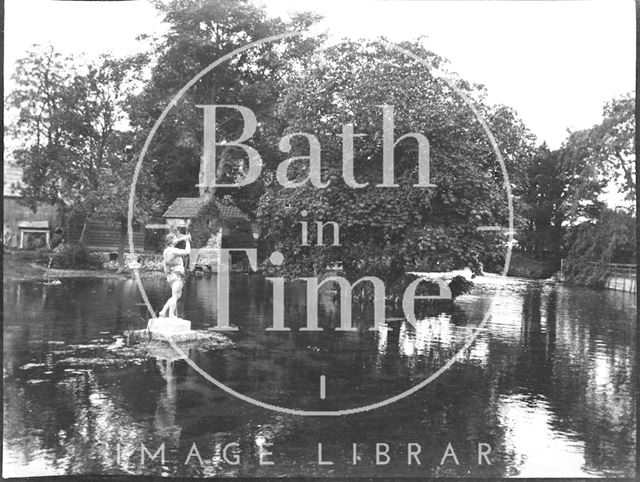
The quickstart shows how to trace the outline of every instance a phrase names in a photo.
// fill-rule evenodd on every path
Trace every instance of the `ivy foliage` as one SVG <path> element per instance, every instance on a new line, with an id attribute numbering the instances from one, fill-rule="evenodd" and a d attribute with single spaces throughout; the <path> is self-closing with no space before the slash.
<path id="1" fill-rule="evenodd" d="M 198 213 L 191 221 L 189 228 L 192 240 L 192 246 L 197 249 L 205 247 L 212 236 L 216 234 L 222 229 L 222 247 L 238 249 L 243 248 L 250 248 L 255 246 L 255 242 L 253 238 L 251 221 L 238 217 L 226 218 L 221 218 L 219 207 L 219 203 L 231 203 L 230 198 L 216 199 L 212 196 L 208 196 L 207 201 L 200 209 Z"/>
<path id="2" fill-rule="evenodd" d="M 268 185 L 257 212 L 265 239 L 286 256 L 282 271 L 292 276 L 323 272 L 340 262 L 348 279 L 371 275 L 392 282 L 416 267 L 430 271 L 447 271 L 464 267 L 496 269 L 501 267 L 506 249 L 502 235 L 476 231 L 479 225 L 508 225 L 507 202 L 502 172 L 486 135 L 470 108 L 448 84 L 425 67 L 378 42 L 346 42 L 319 52 L 284 95 L 279 107 L 280 118 L 287 123 L 286 133 L 313 133 L 321 143 L 322 181 L 331 183 L 322 190 L 308 183 L 295 189 L 285 188 L 275 181 Z M 510 109 L 484 104 L 484 89 L 458 78 L 453 80 L 458 88 L 473 100 L 495 135 L 510 173 L 523 173 L 520 165 L 532 152 L 532 138 Z M 417 188 L 418 144 L 413 138 L 402 141 L 395 148 L 395 181 L 399 187 L 376 187 L 382 180 L 382 104 L 394 105 L 395 139 L 412 132 L 425 134 L 430 144 L 431 182 L 436 188 Z M 347 185 L 342 176 L 343 160 L 341 132 L 343 124 L 353 124 L 355 133 L 364 135 L 354 140 L 354 176 L 357 182 L 369 184 L 357 189 Z M 308 223 L 311 245 L 317 240 L 316 222 L 335 221 L 340 228 L 340 246 L 331 246 L 331 228 L 325 228 L 325 246 L 301 246 L 301 221 Z M 403 45 L 441 69 L 447 67 L 444 60 L 415 43 Z M 282 160 L 310 154 L 307 139 L 294 137 L 291 153 L 281 156 Z M 290 164 L 288 179 L 303 179 L 308 173 L 307 159 Z"/>

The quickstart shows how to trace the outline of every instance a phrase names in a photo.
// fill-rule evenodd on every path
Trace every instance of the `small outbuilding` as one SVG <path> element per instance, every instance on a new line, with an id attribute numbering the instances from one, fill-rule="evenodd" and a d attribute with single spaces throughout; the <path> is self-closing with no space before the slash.
<path id="1" fill-rule="evenodd" d="M 186 227 L 187 221 L 195 219 L 201 215 L 204 208 L 208 207 L 207 215 L 212 223 L 217 220 L 224 219 L 228 220 L 233 219 L 237 219 L 249 221 L 249 217 L 238 208 L 230 203 L 219 200 L 215 198 L 202 196 L 195 198 L 181 197 L 177 198 L 169 207 L 163 215 L 167 220 L 167 224 L 177 228 L 182 227 Z"/>
<path id="2" fill-rule="evenodd" d="M 60 227 L 63 222 L 57 205 L 40 202 L 33 209 L 23 202 L 20 190 L 23 172 L 21 168 L 10 161 L 5 161 L 4 167 L 3 190 L 3 244 L 7 247 L 26 249 L 46 248 L 50 246 L 50 234 L 52 228 Z"/>
<path id="3" fill-rule="evenodd" d="M 218 257 L 219 249 L 223 247 L 243 248 L 255 246 L 255 242 L 250 219 L 244 212 L 230 202 L 221 200 L 209 195 L 195 198 L 178 197 L 163 214 L 168 228 L 183 232 L 189 227 L 193 240 L 189 266 L 193 270 L 199 266 L 206 267 L 212 270 L 217 270 Z"/>
<path id="4" fill-rule="evenodd" d="M 49 222 L 45 220 L 46 221 L 20 221 L 17 225 L 19 232 L 19 249 L 50 248 L 50 229 Z"/>

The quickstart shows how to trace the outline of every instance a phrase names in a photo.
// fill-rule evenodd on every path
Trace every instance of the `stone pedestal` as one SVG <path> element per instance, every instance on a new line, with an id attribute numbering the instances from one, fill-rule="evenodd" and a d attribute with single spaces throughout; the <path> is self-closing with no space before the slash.
<path id="1" fill-rule="evenodd" d="M 161 318 L 153 318 L 148 321 L 148 330 L 151 338 L 162 339 L 173 337 L 179 337 L 193 333 L 191 330 L 191 321 L 177 318 L 159 317 Z"/>

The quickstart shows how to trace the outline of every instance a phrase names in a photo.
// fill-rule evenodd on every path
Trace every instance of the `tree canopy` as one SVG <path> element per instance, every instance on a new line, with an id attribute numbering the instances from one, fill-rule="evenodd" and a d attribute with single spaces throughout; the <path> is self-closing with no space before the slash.
<path id="1" fill-rule="evenodd" d="M 350 279 L 368 274 L 395 280 L 408 270 L 444 271 L 464 267 L 502 268 L 505 235 L 476 230 L 480 226 L 508 226 L 507 200 L 502 171 L 483 128 L 458 92 L 471 99 L 497 140 L 509 175 L 520 245 L 530 252 L 550 252 L 555 260 L 570 253 L 596 256 L 596 249 L 582 249 L 590 228 L 609 219 L 603 195 L 615 185 L 629 201 L 635 200 L 634 101 L 631 93 L 612 100 L 604 108 L 602 122 L 589 129 L 571 132 L 559 150 L 535 145 L 535 138 L 511 108 L 487 103 L 485 89 L 447 71 L 447 61 L 413 41 L 400 44 L 429 63 L 430 69 L 393 49 L 383 41 L 349 41 L 327 46 L 324 37 L 296 36 L 246 49 L 200 79 L 172 109 L 157 132 L 147 154 L 137 189 L 135 216 L 139 221 L 160 213 L 178 196 L 198 196 L 203 153 L 203 104 L 240 105 L 252 109 L 258 120 L 258 128 L 247 144 L 258 150 L 264 162 L 259 180 L 240 188 L 216 188 L 215 197 L 228 198 L 261 224 L 263 255 L 277 249 L 286 255 L 282 271 L 290 275 L 321 273 L 340 262 Z M 169 30 L 158 39 L 146 38 L 151 48 L 144 54 L 118 59 L 105 55 L 92 62 L 60 55 L 51 48 L 33 50 L 17 63 L 14 88 L 5 101 L 18 117 L 7 129 L 21 143 L 12 155 L 24 171 L 21 195 L 33 209 L 39 202 L 58 203 L 67 218 L 102 219 L 124 225 L 131 176 L 144 141 L 163 110 L 186 83 L 215 60 L 251 42 L 277 34 L 305 30 L 320 20 L 316 14 L 299 13 L 286 20 L 268 17 L 263 9 L 246 0 L 154 1 Z M 393 149 L 395 187 L 384 186 L 384 117 L 394 117 L 393 141 L 416 132 L 428 138 L 431 187 L 415 186 L 424 174 L 419 168 L 419 141 L 410 137 L 399 142 Z M 237 147 L 220 145 L 215 158 L 218 182 L 233 182 L 244 175 L 247 165 L 246 153 Z M 216 138 L 222 143 L 237 140 L 245 124 L 235 109 L 218 111 Z M 330 183 L 322 188 L 309 182 L 309 152 L 318 140 L 321 172 L 315 184 Z M 331 246 L 333 226 L 324 228 L 325 246 L 315 246 L 318 222 L 338 224 L 340 246 Z M 347 124 L 353 127 L 353 179 L 345 181 L 345 154 L 349 156 Z M 287 165 L 284 176 L 299 186 L 293 189 L 281 186 L 281 162 L 299 156 Z M 301 245 L 302 222 L 307 224 L 310 247 Z"/>
<path id="2" fill-rule="evenodd" d="M 348 276 L 375 275 L 394 278 L 411 268 L 443 271 L 469 266 L 479 269 L 479 262 L 494 268 L 502 262 L 505 251 L 504 238 L 500 235 L 477 232 L 479 225 L 508 225 L 507 203 L 502 174 L 487 138 L 471 110 L 448 84 L 425 67 L 379 42 L 345 42 L 320 52 L 289 88 L 279 108 L 280 118 L 287 123 L 286 133 L 302 132 L 317 135 L 322 147 L 322 181 L 332 181 L 328 187 L 320 189 L 308 184 L 289 190 L 272 181 L 261 200 L 258 212 L 267 241 L 285 254 L 285 269 L 292 274 L 319 272 L 340 261 Z M 532 153 L 532 138 L 510 109 L 483 104 L 484 90 L 461 79 L 455 79 L 457 87 L 476 102 L 497 138 L 510 169 Z M 409 132 L 425 133 L 430 144 L 432 188 L 416 188 L 418 150 L 416 140 L 405 139 L 395 147 L 395 177 L 398 188 L 376 187 L 382 180 L 382 104 L 394 105 L 395 139 Z M 309 221 L 310 239 L 315 237 L 315 222 L 335 221 L 340 227 L 340 247 L 329 246 L 305 248 L 300 246 L 300 221 Z M 342 177 L 342 140 L 338 135 L 343 124 L 353 124 L 356 133 L 365 135 L 354 141 L 354 175 L 356 182 L 369 185 L 357 189 L 347 186 Z M 443 65 L 443 59 L 413 43 L 404 46 L 438 66 Z M 307 162 L 297 162 L 289 166 L 289 178 L 301 179 L 308 175 Z M 299 138 L 294 140 L 291 155 L 309 155 L 308 141 Z"/>
<path id="3" fill-rule="evenodd" d="M 126 198 L 132 174 L 135 134 L 127 127 L 128 119 L 124 108 L 137 80 L 139 60 L 135 58 L 119 59 L 104 54 L 97 61 L 87 62 L 78 58 L 64 57 L 50 48 L 29 51 L 27 56 L 19 61 L 13 79 L 16 86 L 7 99 L 10 108 L 17 112 L 17 121 L 9 127 L 9 132 L 19 140 L 19 146 L 11 153 L 19 166 L 23 168 L 21 192 L 24 201 L 32 207 L 42 202 L 59 204 L 67 217 L 83 219 L 90 218 L 114 218 L 119 220 L 126 211 Z M 135 213 L 141 216 L 153 209 L 150 196 L 144 196 Z M 144 177 L 139 189 L 144 193 L 149 187 Z"/>
<path id="4" fill-rule="evenodd" d="M 589 228 L 599 223 L 607 224 L 609 219 L 606 196 L 611 192 L 621 192 L 629 203 L 623 206 L 631 216 L 635 213 L 635 153 L 633 141 L 635 134 L 633 94 L 626 94 L 607 103 L 603 110 L 603 120 L 589 129 L 570 132 L 562 147 L 552 152 L 544 145 L 539 147 L 527 169 L 522 212 L 528 223 L 522 237 L 524 246 L 529 251 L 549 251 L 558 262 L 561 257 L 573 256 L 578 252 L 596 257 L 595 250 L 580 250 L 573 244 L 584 245 L 582 236 L 599 238 Z M 582 226 L 577 231 L 572 226 Z"/>
<path id="5" fill-rule="evenodd" d="M 22 201 L 35 210 L 39 202 L 57 204 L 67 223 L 86 223 L 89 219 L 117 223 L 120 227 L 122 253 L 126 231 L 127 200 L 133 173 L 136 137 L 129 127 L 125 108 L 138 80 L 139 58 L 116 59 L 106 54 L 95 61 L 88 62 L 78 58 L 64 57 L 50 48 L 31 50 L 19 63 L 13 77 L 16 87 L 7 97 L 8 106 L 17 113 L 17 119 L 9 128 L 9 133 L 20 142 L 11 155 L 24 172 L 20 187 Z M 133 215 L 139 221 L 143 221 L 157 209 L 155 189 L 152 181 L 143 171 L 138 184 L 139 201 Z M 121 268 L 124 257 L 120 256 Z"/>
<path id="6" fill-rule="evenodd" d="M 203 104 L 233 104 L 249 107 L 261 120 L 261 126 L 251 140 L 265 155 L 267 166 L 273 146 L 267 141 L 271 134 L 281 129 L 274 116 L 276 102 L 290 71 L 298 66 L 320 40 L 295 37 L 276 42 L 266 43 L 247 50 L 225 62 L 199 80 L 173 108 L 160 127 L 147 154 L 148 162 L 153 163 L 153 172 L 166 206 L 178 196 L 198 196 L 199 174 L 203 149 L 203 111 L 195 106 Z M 130 112 L 133 125 L 147 134 L 173 96 L 200 71 L 223 56 L 249 43 L 273 35 L 305 29 L 319 19 L 318 15 L 307 13 L 296 14 L 288 21 L 267 17 L 264 10 L 245 0 L 221 0 L 202 2 L 187 0 L 175 0 L 168 2 L 155 2 L 170 30 L 166 35 L 155 41 L 147 59 L 151 70 L 150 77 L 144 88 L 132 101 Z M 239 207 L 249 213 L 254 211 L 263 187 L 259 182 L 245 188 L 226 191 L 221 189 L 219 195 L 231 195 Z M 242 119 L 235 112 L 221 110 L 219 116 L 217 137 L 221 140 L 235 140 L 242 131 Z M 233 161 L 241 156 L 236 148 L 218 149 L 219 179 L 233 179 L 242 168 L 242 162 Z"/>

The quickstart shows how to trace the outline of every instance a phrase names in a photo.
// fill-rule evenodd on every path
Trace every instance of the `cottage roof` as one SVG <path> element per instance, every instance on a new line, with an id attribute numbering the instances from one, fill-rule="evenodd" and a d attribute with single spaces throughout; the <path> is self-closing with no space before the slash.
<path id="1" fill-rule="evenodd" d="M 206 200 L 202 198 L 177 198 L 169 207 L 163 215 L 166 218 L 183 218 L 187 219 L 196 217 L 201 208 L 205 205 Z"/>
<path id="2" fill-rule="evenodd" d="M 164 218 L 171 218 L 190 219 L 196 217 L 202 208 L 209 203 L 209 199 L 204 197 L 192 198 L 180 197 L 174 201 L 163 215 Z M 240 218 L 248 220 L 248 216 L 235 206 L 229 203 L 223 202 L 214 198 L 213 202 L 219 212 L 221 218 Z"/>
<path id="3" fill-rule="evenodd" d="M 249 221 L 249 217 L 242 211 L 239 208 L 232 204 L 215 200 L 216 205 L 219 211 L 220 211 L 221 217 L 226 218 L 241 218 Z"/>
<path id="4" fill-rule="evenodd" d="M 17 223 L 18 228 L 21 229 L 48 229 L 49 227 L 49 222 L 45 220 L 46 221 L 21 221 Z"/>

